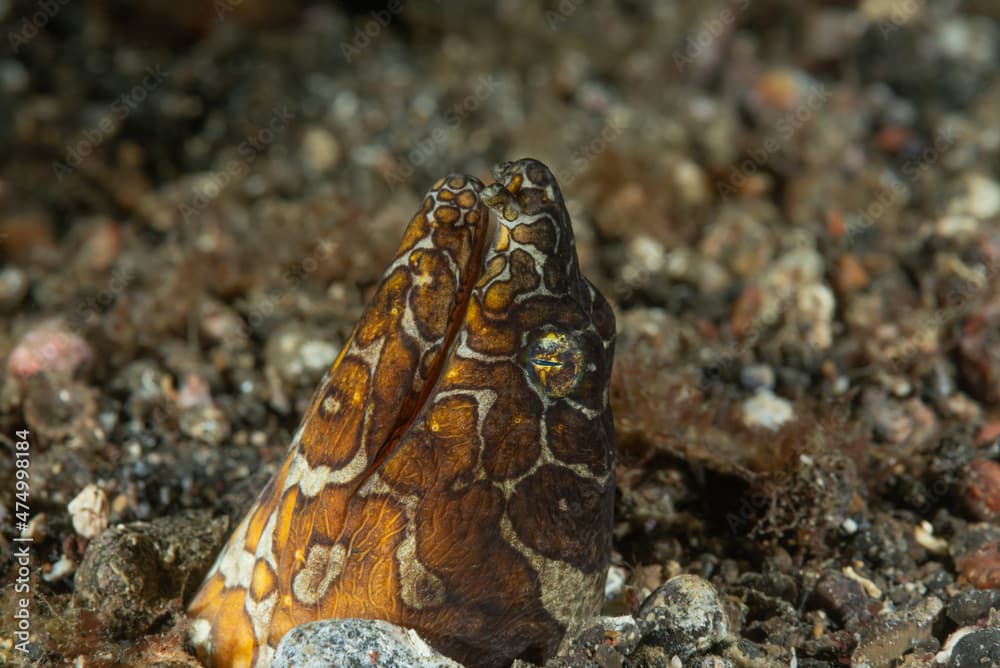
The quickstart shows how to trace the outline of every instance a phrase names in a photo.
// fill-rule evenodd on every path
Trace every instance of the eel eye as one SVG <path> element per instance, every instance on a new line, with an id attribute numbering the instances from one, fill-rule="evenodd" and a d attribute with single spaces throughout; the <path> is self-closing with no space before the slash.
<path id="1" fill-rule="evenodd" d="M 582 375 L 583 365 L 583 353 L 574 338 L 560 332 L 549 332 L 544 334 L 529 347 L 527 358 L 530 364 L 530 371 L 534 381 L 548 396 L 556 398 L 565 397 L 575 389 Z"/>

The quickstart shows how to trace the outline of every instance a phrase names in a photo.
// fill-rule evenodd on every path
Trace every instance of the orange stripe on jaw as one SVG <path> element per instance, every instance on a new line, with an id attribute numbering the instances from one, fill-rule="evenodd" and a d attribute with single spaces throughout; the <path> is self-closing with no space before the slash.
<path id="1" fill-rule="evenodd" d="M 297 488 L 290 488 L 285 494 L 276 512 L 278 513 L 274 534 L 273 545 L 276 553 L 280 551 L 288 544 L 288 539 L 292 526 L 294 509 L 298 494 Z"/>
<path id="2" fill-rule="evenodd" d="M 270 566 L 264 560 L 258 560 L 255 564 L 251 582 L 250 593 L 251 597 L 256 601 L 261 601 L 277 589 L 277 584 L 276 577 Z"/>
<path id="3" fill-rule="evenodd" d="M 217 611 L 224 585 L 224 580 L 221 575 L 216 574 L 210 577 L 202 586 L 196 597 L 192 602 L 189 611 L 190 614 L 205 617 L 214 617 Z"/>
<path id="4" fill-rule="evenodd" d="M 243 603 L 246 591 L 236 588 L 223 594 L 218 607 L 221 613 L 213 625 L 213 634 L 214 652 L 217 659 L 214 665 L 235 668 L 249 668 L 254 660 L 257 643 L 253 631 L 251 620 L 244 610 Z"/>

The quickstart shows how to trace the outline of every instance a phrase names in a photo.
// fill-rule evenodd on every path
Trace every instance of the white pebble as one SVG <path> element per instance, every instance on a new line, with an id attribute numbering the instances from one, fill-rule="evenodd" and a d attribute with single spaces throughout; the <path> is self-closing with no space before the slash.
<path id="1" fill-rule="evenodd" d="M 108 526 L 110 512 L 108 499 L 104 491 L 93 484 L 89 484 L 68 504 L 67 508 L 71 515 L 74 529 L 80 536 L 90 539 L 95 537 Z"/>
<path id="2" fill-rule="evenodd" d="M 47 582 L 54 582 L 70 575 L 75 571 L 76 566 L 75 562 L 64 556 L 51 565 L 51 569 L 46 573 L 41 574 L 42 579 Z"/>
<path id="3" fill-rule="evenodd" d="M 925 520 L 914 527 L 914 537 L 917 543 L 933 554 L 938 555 L 943 555 L 947 554 L 949 545 L 948 541 L 940 537 L 934 535 L 934 530 L 932 525 Z"/>
<path id="4" fill-rule="evenodd" d="M 627 577 L 627 572 L 625 568 L 612 564 L 609 568 L 605 585 L 605 599 L 610 600 L 614 599 L 622 593 Z"/>
<path id="5" fill-rule="evenodd" d="M 794 408 L 790 402 L 773 394 L 769 390 L 761 389 L 752 397 L 744 402 L 742 412 L 744 423 L 749 427 L 769 429 L 773 431 L 778 429 L 794 417 Z"/>

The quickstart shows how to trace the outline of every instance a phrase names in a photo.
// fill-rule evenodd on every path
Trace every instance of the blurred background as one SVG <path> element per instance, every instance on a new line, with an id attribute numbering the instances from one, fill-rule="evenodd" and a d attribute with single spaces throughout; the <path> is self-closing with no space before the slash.
<path id="1" fill-rule="evenodd" d="M 627 612 L 671 575 L 688 571 L 709 579 L 721 593 L 741 655 L 817 668 L 863 659 L 880 666 L 921 666 L 959 628 L 995 624 L 1000 582 L 1000 181 L 1000 4 L 987 0 L 792 0 L 404 2 L 0 0 L 0 449 L 14 453 L 17 430 L 30 429 L 33 523 L 19 527 L 13 514 L 14 456 L 0 458 L 0 602 L 13 605 L 13 537 L 33 537 L 33 665 L 150 665 L 155 651 L 190 666 L 177 623 L 200 564 L 160 571 L 131 555 L 114 557 L 160 579 L 121 600 L 103 600 L 80 571 L 88 541 L 108 524 L 174 517 L 239 517 L 280 461 L 314 388 L 350 331 L 423 194 L 433 181 L 455 170 L 487 179 L 495 162 L 530 156 L 545 161 L 559 180 L 572 215 L 584 272 L 614 304 L 620 328 L 612 393 L 620 449 L 615 557 L 608 612 Z M 90 528 L 67 505 L 88 489 Z M 113 606 L 132 605 L 126 622 L 111 624 Z M 158 546 L 188 530 L 165 527 Z M 910 639 L 892 645 L 886 627 Z M 25 658 L 0 645 L 0 659 Z M 205 537 L 209 557 L 221 537 Z"/>

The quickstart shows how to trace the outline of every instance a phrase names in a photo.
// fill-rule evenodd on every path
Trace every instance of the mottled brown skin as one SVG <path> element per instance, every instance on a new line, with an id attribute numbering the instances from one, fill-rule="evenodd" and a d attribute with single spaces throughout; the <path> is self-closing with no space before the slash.
<path id="1" fill-rule="evenodd" d="M 320 387 L 284 462 L 226 546 L 189 608 L 200 653 L 211 666 L 267 666 L 280 637 L 294 625 L 322 618 L 378 618 L 414 629 L 441 651 L 471 667 L 505 666 L 518 657 L 541 663 L 554 653 L 564 633 L 595 613 L 600 605 L 610 551 L 615 441 L 608 399 L 615 324 L 609 304 L 579 272 L 570 221 L 554 177 L 542 163 L 528 159 L 497 166 L 490 187 L 468 177 L 450 177 L 435 184 L 405 233 L 401 248 L 345 348 Z"/>

